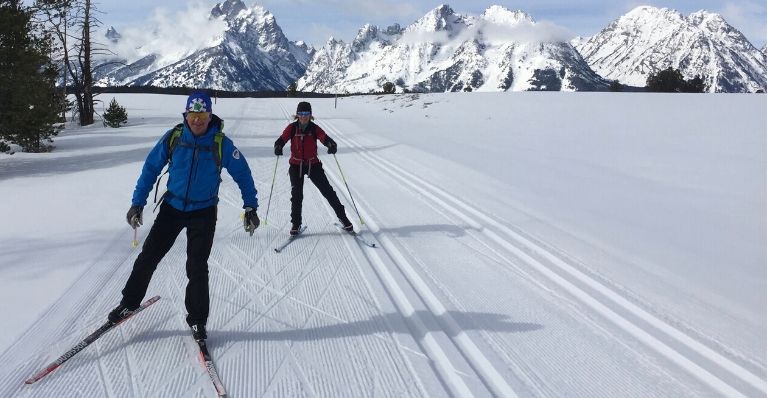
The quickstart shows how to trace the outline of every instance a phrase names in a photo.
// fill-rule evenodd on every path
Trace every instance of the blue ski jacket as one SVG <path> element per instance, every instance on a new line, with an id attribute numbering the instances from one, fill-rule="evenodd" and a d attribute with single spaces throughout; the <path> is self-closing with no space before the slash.
<path id="1" fill-rule="evenodd" d="M 186 123 L 170 158 L 168 141 L 173 129 L 167 131 L 148 154 L 133 194 L 132 205 L 144 207 L 154 184 L 165 165 L 169 163 L 167 189 L 162 199 L 176 209 L 182 211 L 194 211 L 218 204 L 218 192 L 221 180 L 219 168 L 215 158 L 218 148 L 214 141 L 215 134 L 223 130 L 223 120 L 214 114 L 205 135 L 195 137 Z M 255 210 L 258 206 L 257 193 L 250 168 L 244 156 L 235 146 L 231 139 L 224 137 L 221 149 L 221 167 L 227 171 L 240 188 L 244 208 L 249 206 Z"/>

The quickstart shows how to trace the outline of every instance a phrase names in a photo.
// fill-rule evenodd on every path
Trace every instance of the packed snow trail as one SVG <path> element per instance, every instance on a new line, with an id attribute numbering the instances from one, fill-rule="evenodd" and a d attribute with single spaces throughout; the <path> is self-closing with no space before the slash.
<path id="1" fill-rule="evenodd" d="M 342 177 L 332 157 L 319 148 L 325 169 L 356 228 L 377 247 L 372 248 L 336 229 L 334 213 L 311 183 L 304 184 L 304 220 L 307 230 L 277 254 L 273 250 L 288 237 L 290 200 L 287 159 L 280 159 L 275 174 L 272 143 L 291 118 L 297 99 L 220 99 L 215 106 L 227 123 L 227 133 L 251 163 L 263 211 L 271 180 L 275 180 L 268 225 L 262 225 L 252 238 L 242 230 L 240 192 L 225 172 L 221 188 L 217 230 L 210 261 L 211 311 L 208 346 L 229 396 L 387 397 L 496 396 L 670 397 L 767 396 L 764 366 L 759 356 L 737 349 L 738 339 L 717 341 L 708 329 L 692 329 L 684 319 L 588 262 L 594 257 L 560 245 L 564 236 L 578 235 L 579 231 L 554 227 L 496 180 L 498 169 L 477 171 L 441 150 L 402 139 L 388 131 L 391 115 L 417 108 L 428 117 L 433 108 L 461 96 L 393 96 L 347 99 L 335 110 L 333 100 L 311 99 L 318 123 L 338 142 Z M 0 354 L 0 360 L 12 365 L 0 370 L 0 396 L 53 397 L 70 395 L 116 397 L 210 397 L 217 393 L 201 364 L 184 319 L 186 239 L 183 233 L 156 271 L 148 295 L 162 295 L 162 302 L 102 338 L 35 385 L 23 386 L 24 379 L 100 325 L 116 302 L 138 251 L 129 249 L 132 232 L 117 215 L 121 230 L 107 235 L 80 274 L 22 336 Z M 175 119 L 168 118 L 134 125 L 118 132 L 127 146 L 119 173 L 135 181 L 147 150 Z M 550 171 L 537 154 L 534 162 L 508 164 L 505 172 L 525 165 L 524 173 L 543 176 Z M 525 104 L 514 102 L 519 97 L 492 97 L 522 118 Z M 419 134 L 432 135 L 427 117 L 405 119 Z M 438 125 L 446 144 L 467 147 L 461 135 L 444 135 L 454 125 Z M 60 161 L 75 164 L 93 154 L 67 151 Z M 153 217 L 148 206 L 138 240 L 143 240 Z M 346 187 L 347 182 L 365 225 L 360 227 Z M 130 195 L 129 187 L 114 197 L 114 205 Z M 180 97 L 160 96 L 154 99 L 172 103 Z M 87 133 L 65 138 L 87 142 Z M 569 97 L 550 96 L 549 101 L 570 101 Z M 134 96 L 141 105 L 149 97 Z"/>

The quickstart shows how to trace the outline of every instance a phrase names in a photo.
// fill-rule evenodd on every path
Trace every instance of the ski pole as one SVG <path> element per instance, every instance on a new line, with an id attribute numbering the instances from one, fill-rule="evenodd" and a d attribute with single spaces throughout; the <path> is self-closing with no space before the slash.
<path id="1" fill-rule="evenodd" d="M 365 225 L 365 223 L 360 214 L 357 208 L 357 207 L 350 190 L 344 174 L 338 161 L 335 153 L 334 152 L 333 156 L 337 164 L 337 166 L 342 177 L 342 179 L 346 187 L 350 197 L 352 203 L 356 213 L 357 213 L 361 225 Z"/>
<path id="2" fill-rule="evenodd" d="M 273 178 L 270 190 L 270 193 L 267 208 L 266 213 L 263 224 L 266 226 L 268 217 L 271 200 L 273 191 L 274 184 L 276 179 L 276 173 L 279 160 L 280 155 L 278 155 L 276 160 L 273 174 Z"/>
<path id="3" fill-rule="evenodd" d="M 137 239 L 137 228 L 135 227 L 133 227 L 134 234 L 132 243 L 132 247 L 134 248 L 138 247 L 138 243 L 139 243 Z"/>

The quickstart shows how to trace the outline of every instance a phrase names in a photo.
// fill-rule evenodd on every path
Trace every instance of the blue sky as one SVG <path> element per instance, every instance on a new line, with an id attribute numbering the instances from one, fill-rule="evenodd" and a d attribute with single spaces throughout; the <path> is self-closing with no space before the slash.
<path id="1" fill-rule="evenodd" d="M 472 0 L 455 0 L 446 2 L 457 12 L 478 15 L 491 5 L 498 4 L 513 10 L 519 9 L 528 13 L 537 21 L 548 21 L 567 29 L 574 35 L 591 36 L 626 12 L 640 5 L 650 5 L 675 9 L 686 15 L 702 9 L 722 14 L 729 23 L 739 30 L 759 49 L 767 43 L 767 0 L 722 1 L 718 0 L 651 1 L 593 0 L 533 0 L 515 1 L 493 0 L 482 1 Z M 254 3 L 265 6 L 276 18 L 289 40 L 302 40 L 319 47 L 331 36 L 348 41 L 354 37 L 358 29 L 367 22 L 384 27 L 396 22 L 406 26 L 440 4 L 439 0 L 432 1 L 416 0 L 262 0 Z M 129 2 L 109 0 L 102 0 L 96 4 L 101 13 L 100 18 L 106 27 L 114 26 L 119 30 L 143 24 L 150 20 L 158 8 L 164 9 L 168 16 L 191 7 L 200 7 L 202 12 L 213 7 L 217 1 L 198 0 L 194 2 L 178 0 L 133 0 Z M 247 5 L 255 4 L 246 0 Z"/>

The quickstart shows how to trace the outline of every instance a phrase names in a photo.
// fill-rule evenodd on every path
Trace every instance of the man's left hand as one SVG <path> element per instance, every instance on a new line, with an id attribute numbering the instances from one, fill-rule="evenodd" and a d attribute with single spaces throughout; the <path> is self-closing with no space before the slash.
<path id="1" fill-rule="evenodd" d="M 244 226 L 245 231 L 249 233 L 251 237 L 260 224 L 260 220 L 256 212 L 256 209 L 250 207 L 246 207 L 243 220 Z"/>

